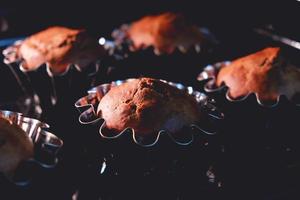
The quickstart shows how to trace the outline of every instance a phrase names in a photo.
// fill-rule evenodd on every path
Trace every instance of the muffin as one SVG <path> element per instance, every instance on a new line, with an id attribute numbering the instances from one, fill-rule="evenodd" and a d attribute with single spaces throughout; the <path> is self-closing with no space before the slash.
<path id="1" fill-rule="evenodd" d="M 221 87 L 224 83 L 229 89 L 228 94 L 230 98 L 235 99 L 241 98 L 251 93 L 255 93 L 259 101 L 266 102 L 272 102 L 276 101 L 280 95 L 285 95 L 290 101 L 296 94 L 300 93 L 300 69 L 287 62 L 283 57 L 280 48 L 276 47 L 269 47 L 260 51 L 233 61 L 228 65 L 221 68 L 217 76 L 216 82 L 216 86 Z"/>
<path id="2" fill-rule="evenodd" d="M 189 24 L 183 15 L 168 12 L 157 15 L 152 15 L 146 16 L 132 23 L 129 27 L 127 31 L 127 37 L 132 43 L 132 50 L 136 51 L 144 48 L 153 47 L 156 54 L 165 53 L 170 54 L 177 48 L 184 52 L 185 52 L 190 48 L 197 44 L 199 45 L 204 43 L 205 41 L 203 33 L 200 32 L 199 28 L 194 25 Z"/>
<path id="3" fill-rule="evenodd" d="M 18 82 L 21 88 L 25 90 L 26 96 L 32 97 L 34 104 L 40 106 L 38 113 L 33 115 L 39 118 L 56 118 L 50 114 L 58 111 L 52 111 L 57 104 L 68 105 L 80 96 L 97 81 L 101 81 L 103 77 L 102 73 L 104 69 L 100 69 L 99 60 L 105 55 L 105 51 L 103 47 L 99 45 L 97 40 L 92 37 L 84 29 L 72 29 L 64 27 L 54 26 L 33 35 L 4 50 L 5 60 L 5 64 L 18 64 L 18 68 L 13 66 L 9 66 L 17 75 Z"/>
<path id="4" fill-rule="evenodd" d="M 275 191 L 277 188 L 288 186 L 280 180 L 291 180 L 298 175 L 294 173 L 291 166 L 296 166 L 300 159 L 296 155 L 299 150 L 299 143 L 298 136 L 300 111 L 299 106 L 296 105 L 300 87 L 300 71 L 294 64 L 285 48 L 269 47 L 251 54 L 237 59 L 231 62 L 226 62 L 218 63 L 205 67 L 203 72 L 198 76 L 198 80 L 203 81 L 205 92 L 216 99 L 217 105 L 223 111 L 226 116 L 222 130 L 223 135 L 220 140 L 224 147 L 224 158 L 219 169 L 223 170 L 224 185 L 241 190 L 247 190 L 251 187 L 251 192 L 261 192 L 260 188 L 265 188 L 266 185 Z"/>
<path id="5" fill-rule="evenodd" d="M 228 126 L 228 130 L 238 129 L 237 134 L 241 131 L 253 131 L 248 136 L 255 140 L 256 136 L 261 138 L 261 145 L 264 146 L 266 141 L 271 141 L 269 137 L 276 140 L 281 136 L 280 132 L 285 132 L 287 127 L 297 127 L 296 119 L 299 117 L 299 109 L 297 105 L 299 105 L 300 81 L 300 71 L 284 53 L 283 50 L 277 47 L 269 47 L 254 53 L 237 59 L 231 62 L 225 62 L 207 66 L 202 73 L 198 76 L 198 80 L 204 81 L 204 89 L 208 94 L 216 99 L 218 105 L 224 112 L 227 116 Z M 289 138 L 294 138 L 293 131 L 289 131 Z M 257 134 L 263 132 L 263 135 Z M 279 140 L 275 142 L 283 142 Z"/>
<path id="6" fill-rule="evenodd" d="M 12 123 L 4 118 L 0 118 L 0 172 L 8 176 L 13 175 L 15 171 L 21 162 L 33 157 L 34 151 L 33 144 L 31 140 L 23 130 L 17 125 Z"/>
<path id="7" fill-rule="evenodd" d="M 210 63 L 214 58 L 212 54 L 213 50 L 216 45 L 216 41 L 210 32 L 205 28 L 201 28 L 191 23 L 181 14 L 167 12 L 162 14 L 145 16 L 140 19 L 129 24 L 123 25 L 118 29 L 114 30 L 112 34 L 113 42 L 112 44 L 108 42 L 103 44 L 108 51 L 111 59 L 108 63 L 112 70 L 107 73 L 111 80 L 121 80 L 134 77 L 148 77 L 173 81 L 182 83 L 187 85 L 191 85 L 191 77 L 195 77 L 199 72 L 198 65 Z"/>
<path id="8" fill-rule="evenodd" d="M 195 124 L 205 118 L 204 117 L 199 108 L 195 99 L 191 96 L 180 90 L 161 81 L 150 78 L 140 78 L 125 83 L 119 86 L 113 87 L 101 100 L 98 106 L 98 116 L 103 118 L 105 120 L 107 128 L 120 132 L 129 127 L 133 129 L 138 134 L 147 134 L 164 130 L 173 133 L 178 131 L 184 127 L 191 124 Z"/>
<path id="9" fill-rule="evenodd" d="M 163 195 L 171 199 L 175 196 L 174 189 L 189 195 L 196 190 L 191 183 L 197 182 L 197 189 L 215 188 L 215 184 L 209 184 L 206 172 L 212 162 L 211 158 L 220 152 L 214 133 L 218 130 L 218 125 L 212 118 L 212 110 L 216 111 L 216 108 L 210 109 L 210 102 L 207 96 L 181 84 L 150 78 L 144 78 L 130 79 L 103 84 L 89 90 L 88 95 L 78 100 L 75 105 L 80 111 L 79 121 L 84 124 L 82 132 L 86 136 L 82 137 L 89 155 L 96 155 L 91 161 L 91 168 L 97 175 L 91 175 L 91 181 L 102 183 L 100 195 L 109 195 L 114 197 L 115 191 L 121 194 L 125 191 L 131 196 L 142 197 L 146 194 L 155 197 Z M 132 185 L 117 184 L 129 179 L 138 184 Z M 164 185 L 169 185 L 170 190 L 164 190 Z M 153 185 L 151 190 L 147 189 Z"/>
<path id="10" fill-rule="evenodd" d="M 19 61 L 21 61 L 22 70 L 29 71 L 35 70 L 45 63 L 49 66 L 50 70 L 55 74 L 60 74 L 66 71 L 71 64 L 74 64 L 79 70 L 85 67 L 90 63 L 95 61 L 104 55 L 104 49 L 99 45 L 96 40 L 89 36 L 85 30 L 79 29 L 72 29 L 64 27 L 54 26 L 33 35 L 25 39 L 25 40 L 14 46 L 9 48 L 3 52 L 6 57 L 5 63 L 9 63 Z"/>

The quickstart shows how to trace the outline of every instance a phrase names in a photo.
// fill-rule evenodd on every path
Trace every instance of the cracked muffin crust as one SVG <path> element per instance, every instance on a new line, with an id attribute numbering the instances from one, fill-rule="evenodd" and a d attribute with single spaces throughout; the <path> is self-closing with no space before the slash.
<path id="1" fill-rule="evenodd" d="M 32 157 L 34 153 L 33 150 L 33 144 L 31 140 L 23 130 L 17 125 L 12 123 L 4 118 L 0 118 L 0 172 L 1 172 L 7 175 L 12 175 L 17 168 L 21 161 L 27 160 Z"/>
<path id="2" fill-rule="evenodd" d="M 62 73 L 66 71 L 70 64 L 74 64 L 80 69 L 103 56 L 105 52 L 102 46 L 98 45 L 98 42 L 87 34 L 85 30 L 76 29 L 72 29 L 64 27 L 54 26 L 56 27 L 50 27 L 27 38 L 19 44 L 14 46 L 7 50 L 7 53 L 13 49 L 15 53 L 6 54 L 6 58 L 9 63 L 12 62 L 21 61 L 23 69 L 30 71 L 36 69 L 45 63 L 49 66 L 51 71 L 56 74 Z"/>
<path id="3" fill-rule="evenodd" d="M 113 130 L 120 132 L 129 127 L 134 129 L 136 133 L 147 135 L 156 131 L 163 130 L 171 132 L 176 132 L 185 126 L 199 122 L 205 117 L 201 112 L 195 99 L 187 93 L 159 80 L 148 78 L 140 78 L 125 83 L 119 86 L 113 87 L 101 100 L 98 106 L 97 114 L 105 120 L 107 128 Z"/>
<path id="4" fill-rule="evenodd" d="M 294 95 L 300 93 L 300 69 L 290 64 L 282 57 L 280 48 L 274 47 L 269 47 L 247 56 L 237 59 L 227 66 L 223 67 L 218 74 L 216 82 L 216 86 L 220 86 L 224 83 L 229 89 L 229 96 L 235 99 L 248 95 L 250 93 L 256 93 L 258 97 L 261 101 L 276 101 L 280 95 L 285 95 L 288 99 L 292 99 Z"/>

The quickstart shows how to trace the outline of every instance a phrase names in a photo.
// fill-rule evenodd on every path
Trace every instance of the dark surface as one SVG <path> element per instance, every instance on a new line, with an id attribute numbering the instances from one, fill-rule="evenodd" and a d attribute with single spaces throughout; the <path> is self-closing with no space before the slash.
<path id="1" fill-rule="evenodd" d="M 146 14 L 156 13 L 164 11 L 174 11 L 183 13 L 194 22 L 211 28 L 219 29 L 228 34 L 221 34 L 225 37 L 234 33 L 257 26 L 263 25 L 272 24 L 275 29 L 295 39 L 299 39 L 299 30 L 294 21 L 299 18 L 299 2 L 295 1 L 250 1 L 244 2 L 228 1 L 224 2 L 203 0 L 205 1 L 195 2 L 190 0 L 186 1 L 177 0 L 173 1 L 168 0 L 164 1 L 155 0 L 142 2 L 130 0 L 128 1 L 111 0 L 109 1 L 94 2 L 88 1 L 83 2 L 57 1 L 52 1 L 34 2 L 34 5 L 29 1 L 24 2 L 10 1 L 8 2 L 2 1 L 0 5 L 0 14 L 4 15 L 11 26 L 8 32 L 0 37 L 13 36 L 28 35 L 48 26 L 53 25 L 63 25 L 87 28 L 96 34 L 100 34 L 109 35 L 112 29 L 113 29 L 121 24 L 129 22 Z"/>
<path id="2" fill-rule="evenodd" d="M 69 76 L 56 78 L 59 100 L 57 106 L 50 106 L 48 89 L 51 83 L 43 70 L 30 74 L 34 88 L 42 97 L 42 105 L 46 112 L 39 118 L 51 125 L 52 131 L 64 140 L 64 146 L 60 154 L 60 162 L 57 168 L 49 170 L 34 169 L 32 185 L 25 187 L 17 187 L 0 177 L 0 199 L 70 199 L 76 191 L 80 199 L 168 199 L 300 199 L 298 144 L 293 130 L 298 128 L 296 117 L 289 115 L 292 120 L 279 116 L 288 115 L 285 109 L 272 116 L 274 126 L 269 131 L 275 146 L 271 151 L 263 149 L 265 144 L 262 139 L 270 141 L 266 138 L 260 136 L 265 129 L 265 121 L 259 122 L 265 115 L 253 116 L 240 120 L 238 124 L 229 122 L 221 134 L 210 140 L 208 147 L 203 144 L 205 140 L 201 138 L 198 143 L 185 148 L 166 143 L 168 150 L 145 150 L 133 145 L 110 144 L 108 149 L 117 157 L 111 158 L 109 153 L 103 150 L 103 144 L 94 127 L 83 126 L 78 123 L 78 113 L 74 106 L 74 102 L 83 95 L 90 86 L 84 75 L 74 73 Z M 182 12 L 197 24 L 208 27 L 216 36 L 220 43 L 211 57 L 200 64 L 194 60 L 189 61 L 200 67 L 193 69 L 192 74 L 182 72 L 182 65 L 186 64 L 184 59 L 179 62 L 173 62 L 166 71 L 154 68 L 157 76 L 199 87 L 194 78 L 201 70 L 201 66 L 212 62 L 232 59 L 260 49 L 269 45 L 281 45 L 295 63 L 299 63 L 299 51 L 253 33 L 253 27 L 264 27 L 271 23 L 276 33 L 300 40 L 300 30 L 295 23 L 299 17 L 300 3 L 295 1 L 288 2 L 245 2 L 229 4 L 205 1 L 202 5 L 186 1 L 152 1 L 136 3 L 128 1 L 123 2 L 112 0 L 99 5 L 93 3 L 79 2 L 71 6 L 63 5 L 52 2 L 42 2 L 33 7 L 26 3 L 18 3 L 18 7 L 12 2 L 3 5 L 0 10 L 9 22 L 10 28 L 8 32 L 0 34 L 0 38 L 17 37 L 31 34 L 50 25 L 65 25 L 73 27 L 85 27 L 94 35 L 98 37 L 103 35 L 109 37 L 111 30 L 146 14 L 169 10 Z M 1 109 L 19 109 L 8 104 L 15 101 L 23 94 L 6 65 L 1 64 L 0 73 Z M 145 63 L 140 69 L 136 67 L 130 72 L 120 71 L 113 75 L 98 78 L 95 84 L 139 75 L 140 71 L 147 72 L 146 66 L 159 61 L 146 62 L 137 56 L 136 60 L 128 60 L 124 63 Z M 142 169 L 150 167 L 147 165 L 156 165 L 159 169 L 145 177 Z M 216 177 L 215 183 L 209 183 L 206 171 L 211 166 Z M 99 174 L 104 156 L 108 166 L 104 174 Z M 219 139 L 228 145 L 222 154 Z M 233 121 L 241 119 L 238 115 L 228 117 Z M 176 173 L 167 174 L 170 168 L 175 168 Z M 287 139 L 287 135 L 292 135 L 294 139 Z M 179 164 L 174 164 L 173 160 L 179 160 Z M 148 157 L 155 160 L 149 163 Z M 256 126 L 251 122 L 255 118 Z M 224 136 L 229 132 L 229 139 Z M 296 147 L 289 151 L 290 146 Z M 253 115 L 254 110 L 249 109 Z M 275 138 L 272 131 L 276 132 Z"/>

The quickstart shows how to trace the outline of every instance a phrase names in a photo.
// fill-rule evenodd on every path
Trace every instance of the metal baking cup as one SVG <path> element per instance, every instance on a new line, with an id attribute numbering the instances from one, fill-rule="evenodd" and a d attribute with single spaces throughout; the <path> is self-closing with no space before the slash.
<path id="1" fill-rule="evenodd" d="M 197 80 L 203 83 L 204 85 L 204 89 L 208 94 L 218 93 L 226 97 L 226 99 L 230 102 L 240 102 L 244 101 L 248 99 L 252 96 L 255 96 L 256 101 L 259 106 L 272 108 L 277 106 L 282 103 L 280 102 L 287 101 L 287 99 L 285 95 L 279 95 L 275 101 L 271 102 L 265 102 L 260 99 L 257 93 L 249 93 L 246 95 L 240 98 L 235 99 L 230 96 L 230 88 L 229 88 L 225 85 L 223 85 L 219 87 L 216 85 L 216 80 L 218 73 L 221 68 L 226 66 L 230 64 L 232 62 L 228 61 L 222 61 L 224 62 L 219 62 L 211 65 L 207 65 L 199 75 L 198 74 Z M 293 102 L 296 106 L 300 106 L 300 102 Z"/>
<path id="2" fill-rule="evenodd" d="M 36 155 L 31 159 L 27 161 L 29 161 L 39 165 L 41 167 L 46 169 L 53 168 L 57 165 L 58 161 L 57 154 L 60 149 L 63 145 L 63 141 L 52 133 L 45 130 L 49 128 L 49 125 L 38 120 L 32 118 L 26 117 L 21 113 L 14 112 L 10 111 L 0 110 L 0 117 L 7 119 L 13 123 L 21 127 L 28 136 L 32 141 L 34 145 L 35 150 L 43 155 L 47 155 L 49 159 L 45 160 L 41 157 L 41 158 Z M 20 182 L 14 182 L 18 185 L 27 185 L 31 180 L 23 180 Z"/>
<path id="3" fill-rule="evenodd" d="M 129 55 L 132 51 L 132 42 L 127 36 L 126 32 L 129 28 L 131 24 L 123 24 L 120 28 L 116 29 L 112 32 L 112 37 L 113 41 L 107 39 L 103 37 L 102 36 L 99 40 L 99 44 L 103 46 L 107 50 L 109 55 L 114 56 L 117 60 L 125 58 L 129 56 Z M 198 29 L 200 30 L 200 31 L 208 42 L 208 43 L 212 45 L 212 46 L 218 44 L 218 42 L 215 37 L 210 31 L 209 29 L 202 27 Z M 182 46 L 177 46 L 175 50 L 176 51 L 178 51 L 182 53 L 187 53 L 190 49 L 195 49 L 193 50 L 197 53 L 201 53 L 203 51 L 204 47 L 203 48 L 201 44 L 196 44 L 195 43 L 194 48 L 190 47 L 191 48 L 187 49 Z M 153 50 L 154 54 L 159 55 L 163 54 L 162 53 L 156 52 L 154 48 L 152 47 L 145 48 Z M 212 50 L 208 47 L 208 51 Z"/>
<path id="4" fill-rule="evenodd" d="M 151 142 L 145 144 L 142 140 L 145 138 L 140 138 L 135 134 L 135 130 L 129 127 L 118 133 L 114 134 L 106 134 L 105 131 L 107 131 L 106 126 L 105 120 L 97 116 L 97 107 L 102 98 L 109 92 L 111 88 L 133 80 L 135 79 L 127 79 L 122 81 L 120 80 L 112 82 L 108 84 L 103 84 L 93 88 L 88 91 L 88 95 L 79 99 L 75 104 L 75 107 L 80 111 L 79 122 L 82 124 L 99 124 L 100 126 L 99 132 L 102 138 L 110 139 L 114 139 L 119 137 L 127 132 L 131 132 L 133 141 L 137 144 L 145 147 L 149 147 L 154 146 L 158 142 L 161 135 L 167 135 L 176 143 L 180 145 L 187 145 L 193 142 L 195 133 L 200 131 L 201 132 L 210 135 L 216 134 L 216 130 L 206 130 L 198 125 L 194 124 L 187 126 L 181 131 L 185 131 L 191 133 L 189 138 L 186 138 L 183 142 L 174 137 L 175 133 L 171 133 L 165 130 L 161 130 L 157 133 L 155 138 L 151 138 Z M 186 87 L 179 83 L 168 82 L 164 80 L 160 80 L 187 93 L 195 98 L 200 108 L 212 120 L 221 120 L 224 118 L 223 113 L 219 112 L 217 108 L 213 105 L 214 101 L 206 96 L 206 95 L 195 90 L 191 87 Z"/>

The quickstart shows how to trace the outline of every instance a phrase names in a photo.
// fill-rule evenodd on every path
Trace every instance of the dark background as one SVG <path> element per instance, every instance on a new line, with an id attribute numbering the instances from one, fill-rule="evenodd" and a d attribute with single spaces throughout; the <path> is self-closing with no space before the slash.
<path id="1" fill-rule="evenodd" d="M 230 59 L 250 53 L 269 45 L 278 45 L 278 44 L 254 33 L 253 29 L 259 27 L 271 27 L 272 32 L 300 41 L 299 21 L 300 17 L 300 2 L 295 0 L 289 1 L 207 1 L 160 0 L 144 1 L 128 1 L 104 0 L 95 2 L 78 0 L 76 1 L 41 1 L 37 3 L 28 1 L 11 1 L 7 2 L 1 1 L 0 6 L 0 15 L 8 21 L 9 27 L 8 31 L 0 34 L 0 39 L 27 36 L 49 26 L 56 25 L 88 29 L 95 37 L 105 36 L 109 37 L 112 30 L 124 23 L 128 23 L 145 15 L 167 11 L 181 12 L 197 25 L 208 27 L 220 42 L 220 56 L 219 60 Z M 79 187 L 88 188 L 94 177 L 93 171 L 88 175 L 82 172 L 89 172 L 83 164 L 87 155 L 82 156 L 78 144 L 82 140 L 78 125 L 74 123 L 77 113 L 73 106 L 74 101 L 70 101 L 68 105 L 64 104 L 52 113 L 54 120 L 49 124 L 56 129 L 56 133 L 65 140 L 62 163 L 58 168 L 58 172 L 48 173 L 45 179 L 50 181 L 47 185 L 50 189 L 41 184 L 44 180 L 37 180 L 35 185 L 29 188 L 17 190 L 13 186 L 6 193 L 15 194 L 19 200 L 21 196 L 36 199 L 39 194 L 47 196 L 51 199 L 70 199 L 71 194 Z M 0 71 L 0 91 L 4 91 L 1 100 L 11 99 L 9 93 L 17 87 L 13 85 L 14 79 L 8 69 L 3 67 Z M 283 194 L 287 193 L 291 197 L 296 190 L 292 187 L 269 191 L 263 190 L 269 195 L 263 194 L 260 199 L 286 199 Z M 299 51 L 294 49 L 292 55 L 298 55 Z M 73 118 L 67 118 L 71 112 Z M 242 199 L 247 199 L 250 192 Z M 77 140 L 73 138 L 78 133 Z M 96 192 L 99 186 L 95 185 Z M 251 176 L 251 172 L 245 172 Z M 8 88 L 6 82 L 10 83 Z"/>
<path id="2" fill-rule="evenodd" d="M 281 32 L 289 35 L 294 38 L 299 38 L 300 31 L 297 25 L 300 13 L 300 2 L 295 0 L 277 1 L 199 1 L 167 0 L 161 1 L 157 0 L 147 1 L 127 1 L 108 0 L 104 1 L 42 1 L 38 2 L 22 1 L 12 1 L 0 3 L 0 14 L 6 17 L 10 25 L 10 30 L 6 33 L 1 35 L 1 37 L 11 36 L 28 35 L 46 27 L 52 25 L 61 25 L 86 28 L 95 34 L 101 35 L 102 34 L 107 35 L 114 28 L 125 22 L 129 22 L 142 16 L 148 14 L 166 11 L 182 12 L 189 18 L 200 25 L 215 29 L 219 29 L 225 32 L 233 33 L 238 31 L 268 24 L 272 24 L 274 28 Z"/>

